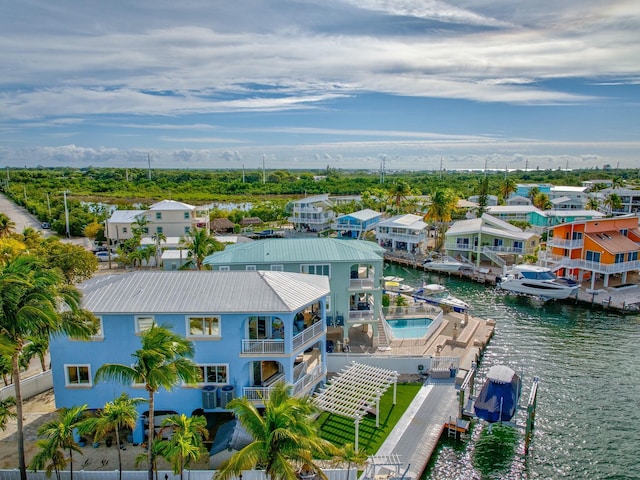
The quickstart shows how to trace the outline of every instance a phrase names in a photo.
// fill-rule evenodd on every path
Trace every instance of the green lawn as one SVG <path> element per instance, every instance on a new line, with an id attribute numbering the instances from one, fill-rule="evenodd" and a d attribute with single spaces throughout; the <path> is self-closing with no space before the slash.
<path id="1" fill-rule="evenodd" d="M 375 415 L 369 414 L 360 422 L 359 433 L 359 450 L 371 455 L 375 454 L 397 423 L 422 386 L 421 383 L 397 384 L 396 405 L 393 405 L 393 386 L 388 389 L 381 399 L 379 421 L 381 426 L 377 427 Z M 321 437 L 338 446 L 355 442 L 355 427 L 353 419 L 334 414 L 323 412 L 318 419 L 321 431 Z"/>

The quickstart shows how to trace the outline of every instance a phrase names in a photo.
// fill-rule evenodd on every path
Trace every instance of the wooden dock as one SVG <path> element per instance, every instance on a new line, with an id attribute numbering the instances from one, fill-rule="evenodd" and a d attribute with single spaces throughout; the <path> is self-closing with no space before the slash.
<path id="1" fill-rule="evenodd" d="M 392 432 L 387 438 L 376 454 L 376 457 L 396 457 L 400 459 L 405 479 L 419 479 L 436 447 L 440 438 L 445 430 L 445 426 L 450 419 L 457 417 L 457 400 L 455 384 L 455 379 L 436 379 L 428 378 L 420 391 Z"/>

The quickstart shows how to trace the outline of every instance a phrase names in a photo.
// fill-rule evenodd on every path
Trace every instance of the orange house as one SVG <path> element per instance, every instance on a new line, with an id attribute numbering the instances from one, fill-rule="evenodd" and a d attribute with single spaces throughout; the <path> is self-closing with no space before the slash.
<path id="1" fill-rule="evenodd" d="M 614 217 L 610 218 L 587 220 L 562 224 L 552 228 L 547 244 L 551 251 L 552 257 L 564 271 L 564 275 L 572 276 L 580 281 L 590 279 L 592 290 L 598 278 L 603 277 L 603 286 L 607 287 L 611 275 L 620 275 L 625 284 L 628 272 L 640 269 L 640 233 L 638 217 Z"/>

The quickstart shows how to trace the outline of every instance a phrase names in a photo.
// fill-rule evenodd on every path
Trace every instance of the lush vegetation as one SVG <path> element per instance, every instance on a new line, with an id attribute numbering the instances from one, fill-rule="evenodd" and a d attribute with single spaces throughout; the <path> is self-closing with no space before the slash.
<path id="1" fill-rule="evenodd" d="M 276 221 L 286 218 L 286 205 L 289 200 L 315 194 L 328 193 L 335 195 L 362 195 L 362 207 L 383 211 L 412 210 L 412 197 L 422 195 L 434 195 L 437 191 L 450 190 L 455 197 L 466 198 L 475 194 L 484 199 L 489 193 L 503 198 L 513 191 L 515 183 L 548 183 L 579 186 L 583 180 L 612 179 L 616 185 L 638 181 L 638 170 L 586 170 L 564 171 L 560 170 L 501 172 L 449 172 L 418 171 L 386 172 L 383 184 L 378 171 L 346 171 L 333 169 L 301 171 L 275 170 L 264 176 L 262 171 L 220 170 L 155 170 L 115 168 L 90 168 L 82 169 L 62 168 L 7 169 L 6 176 L 0 183 L 2 191 L 52 227 L 60 235 L 66 235 L 65 191 L 70 235 L 81 236 L 88 225 L 105 219 L 108 205 L 118 208 L 144 207 L 164 199 L 173 199 L 197 205 L 207 205 L 215 202 L 252 203 L 248 211 L 240 208 L 230 213 L 212 209 L 212 217 L 228 217 L 236 224 L 242 217 L 254 216 L 266 221 Z M 544 205 L 544 198 L 540 197 L 535 202 Z"/>

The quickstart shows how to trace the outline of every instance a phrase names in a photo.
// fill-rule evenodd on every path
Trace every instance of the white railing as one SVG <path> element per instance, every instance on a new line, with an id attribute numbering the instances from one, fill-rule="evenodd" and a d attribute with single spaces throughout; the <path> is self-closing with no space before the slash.
<path id="1" fill-rule="evenodd" d="M 584 239 L 569 240 L 552 237 L 547 239 L 547 246 L 553 246 L 570 249 L 575 248 L 580 248 L 584 246 Z"/>
<path id="2" fill-rule="evenodd" d="M 349 289 L 356 290 L 365 290 L 363 289 L 369 290 L 375 288 L 375 281 L 374 277 L 369 277 L 365 278 L 351 279 L 350 278 Z"/>
<path id="3" fill-rule="evenodd" d="M 259 340 L 245 339 L 242 342 L 242 354 L 281 354 L 285 352 L 285 347 L 284 340 L 272 339 L 263 339 Z"/>
<path id="4" fill-rule="evenodd" d="M 366 322 L 370 322 L 374 320 L 373 310 L 350 310 L 348 317 L 348 322 L 353 323 Z"/>
<path id="5" fill-rule="evenodd" d="M 392 232 L 386 233 L 381 232 L 376 235 L 377 241 L 384 240 L 389 240 L 402 241 L 412 243 L 416 243 L 427 240 L 427 236 L 425 232 L 419 232 L 415 234 L 391 233 Z"/>
<path id="6" fill-rule="evenodd" d="M 452 242 L 449 242 L 445 243 L 445 250 L 450 251 L 456 251 L 454 250 L 463 251 L 474 251 L 478 248 L 477 247 L 471 244 L 459 243 Z"/>
<path id="7" fill-rule="evenodd" d="M 446 357 L 435 356 L 431 358 L 430 371 L 437 371 L 448 370 L 452 368 L 458 369 L 459 365 L 460 359 L 459 357 Z"/>
<path id="8" fill-rule="evenodd" d="M 606 274 L 622 273 L 640 269 L 640 261 L 625 262 L 609 264 L 578 259 L 571 259 L 564 257 L 559 257 L 558 261 L 554 258 L 561 265 L 570 268 L 575 268 Z"/>
<path id="9" fill-rule="evenodd" d="M 322 334 L 325 330 L 325 325 L 322 321 L 317 321 L 310 326 L 306 328 L 301 332 L 293 337 L 293 349 L 294 351 L 301 347 L 311 340 Z"/>
<path id="10" fill-rule="evenodd" d="M 485 247 L 484 249 L 483 247 L 482 253 L 499 266 L 503 268 L 506 264 L 506 261 L 502 258 L 496 253 L 492 251 L 492 250 Z"/>
<path id="11" fill-rule="evenodd" d="M 306 371 L 308 367 L 308 361 L 304 361 L 299 364 L 294 366 L 293 373 L 294 382 L 295 381 L 297 381 L 302 374 Z"/>
<path id="12" fill-rule="evenodd" d="M 308 373 L 294 383 L 292 392 L 294 396 L 299 395 L 306 392 L 309 388 L 316 384 L 319 379 L 326 375 L 326 365 L 320 364 L 313 368 L 311 372 Z"/>

